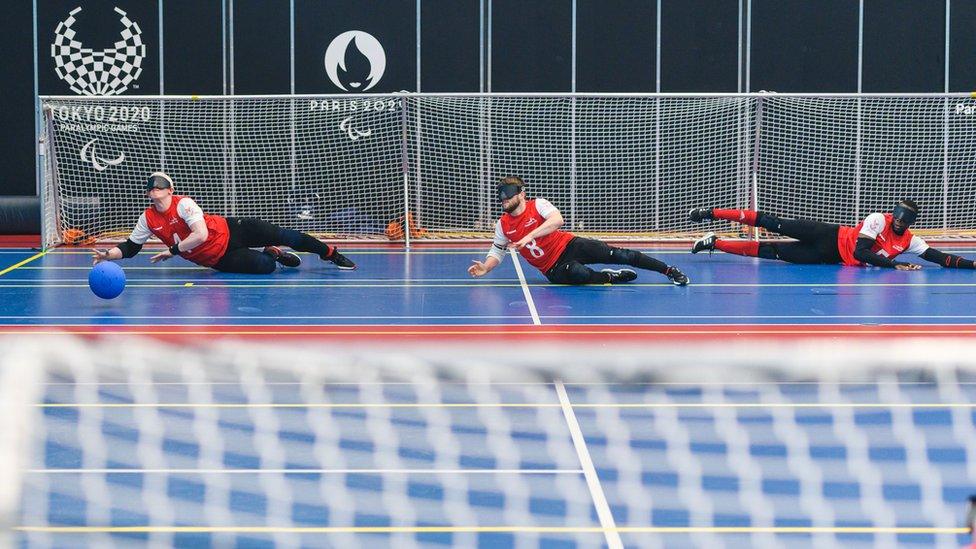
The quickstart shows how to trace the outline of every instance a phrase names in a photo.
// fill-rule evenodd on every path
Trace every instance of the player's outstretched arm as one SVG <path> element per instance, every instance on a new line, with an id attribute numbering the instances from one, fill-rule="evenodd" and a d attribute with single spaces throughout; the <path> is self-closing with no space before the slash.
<path id="1" fill-rule="evenodd" d="M 97 250 L 93 249 L 93 265 L 96 265 L 102 261 L 129 258 L 133 257 L 138 254 L 147 240 L 152 236 L 147 223 L 145 214 L 143 212 L 140 216 L 133 230 L 128 239 L 115 247 L 107 250 Z"/>
<path id="2" fill-rule="evenodd" d="M 468 269 L 468 273 L 473 277 L 478 277 L 483 276 L 489 272 L 502 262 L 509 241 L 503 230 L 500 220 L 496 222 L 495 232 L 492 243 L 488 250 L 486 259 L 483 261 L 473 260 L 472 264 Z"/>
<path id="3" fill-rule="evenodd" d="M 93 256 L 93 266 L 103 261 L 114 260 L 133 257 L 143 248 L 142 244 L 138 244 L 130 240 L 126 241 L 110 249 L 98 249 L 92 248 Z"/>
<path id="4" fill-rule="evenodd" d="M 972 269 L 976 268 L 976 263 L 972 260 L 964 258 L 960 256 L 943 252 L 930 247 L 919 256 L 929 262 L 935 263 L 947 268 L 953 268 Z"/>
<path id="5" fill-rule="evenodd" d="M 922 269 L 920 265 L 910 263 L 895 261 L 877 254 L 871 250 L 875 241 L 873 238 L 862 236 L 857 239 L 856 246 L 853 254 L 855 259 L 863 263 L 880 267 L 890 268 L 894 268 L 898 270 L 917 270 Z"/>
<path id="6" fill-rule="evenodd" d="M 471 265 L 468 269 L 468 273 L 473 277 L 479 277 L 483 276 L 495 268 L 500 262 L 493 256 L 488 256 L 485 261 L 473 260 Z"/>

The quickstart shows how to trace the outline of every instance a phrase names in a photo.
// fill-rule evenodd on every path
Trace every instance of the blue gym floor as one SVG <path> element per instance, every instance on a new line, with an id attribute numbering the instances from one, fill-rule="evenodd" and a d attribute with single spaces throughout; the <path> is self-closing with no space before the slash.
<path id="1" fill-rule="evenodd" d="M 302 326 L 369 325 L 378 326 L 407 325 L 703 325 L 970 324 L 975 317 L 972 298 L 976 292 L 974 271 L 947 269 L 919 260 L 924 270 L 912 272 L 827 265 L 802 266 L 723 254 L 693 255 L 680 250 L 643 250 L 689 274 L 692 284 L 677 288 L 657 273 L 641 271 L 638 280 L 630 284 L 575 287 L 550 285 L 541 273 L 519 258 L 524 279 L 522 283 L 511 257 L 487 276 L 476 280 L 465 273 L 470 261 L 484 257 L 484 248 L 393 250 L 343 248 L 343 252 L 360 266 L 356 271 L 344 271 L 305 253 L 301 268 L 281 269 L 270 275 L 240 275 L 219 273 L 176 258 L 157 265 L 150 264 L 151 250 L 120 263 L 129 279 L 124 294 L 108 302 L 95 297 L 86 286 L 91 257 L 87 249 L 58 248 L 38 257 L 33 249 L 6 249 L 0 253 L 0 326 L 125 325 L 136 326 L 253 325 Z M 956 252 L 972 257 L 972 252 L 962 248 Z"/>
<path id="2" fill-rule="evenodd" d="M 553 285 L 519 257 L 520 272 L 511 256 L 489 276 L 474 280 L 465 273 L 472 260 L 484 258 L 485 246 L 467 248 L 369 249 L 341 248 L 360 268 L 348 272 L 303 253 L 303 266 L 263 276 L 221 274 L 177 259 L 151 266 L 149 250 L 121 263 L 129 280 L 124 294 L 112 301 L 100 300 L 86 287 L 91 260 L 88 250 L 61 248 L 42 254 L 30 249 L 0 250 L 0 331 L 9 334 L 84 330 L 157 333 L 171 327 L 210 333 L 234 333 L 235 327 L 259 327 L 265 332 L 313 327 L 355 327 L 387 334 L 406 329 L 435 341 L 453 327 L 471 336 L 505 327 L 520 327 L 522 338 L 548 326 L 587 327 L 597 335 L 637 327 L 662 330 L 693 327 L 743 329 L 788 327 L 852 330 L 897 324 L 924 335 L 951 326 L 956 334 L 973 335 L 975 271 L 945 269 L 923 262 L 923 271 L 913 272 L 834 266 L 799 266 L 722 254 L 694 255 L 675 249 L 643 250 L 682 269 L 693 281 L 689 287 L 676 287 L 658 273 L 642 272 L 635 284 L 576 287 Z M 475 412 L 447 408 L 442 413 L 463 415 L 450 430 L 464 449 L 458 467 L 470 470 L 468 503 L 479 517 L 479 524 L 451 524 L 445 473 L 435 471 L 437 450 L 424 435 L 428 423 L 408 408 L 389 412 L 404 464 L 425 472 L 374 473 L 376 444 L 363 423 L 373 403 L 363 387 L 333 388 L 326 400 L 354 405 L 330 410 L 346 471 L 286 473 L 288 488 L 296 493 L 332 477 L 355 496 L 352 523 L 339 521 L 343 514 L 315 495 L 285 511 L 275 510 L 263 490 L 260 450 L 224 453 L 223 467 L 250 470 L 229 480 L 229 504 L 235 522 L 226 533 L 197 513 L 211 472 L 191 472 L 201 452 L 191 424 L 197 406 L 184 388 L 158 388 L 160 401 L 184 406 L 156 411 L 167 435 L 161 447 L 166 466 L 184 470 L 179 473 L 140 473 L 138 416 L 124 405 L 134 400 L 125 385 L 104 384 L 94 393 L 105 406 L 100 431 L 112 445 L 109 460 L 98 465 L 129 472 L 102 473 L 113 509 L 107 523 L 92 524 L 83 495 L 87 487 L 74 379 L 48 380 L 43 411 L 46 437 L 44 455 L 35 457 L 29 482 L 48 487 L 25 493 L 27 499 L 43 497 L 47 514 L 36 531 L 27 517 L 21 525 L 20 543 L 84 544 L 142 542 L 161 532 L 177 545 L 273 546 L 288 529 L 274 527 L 275 517 L 285 516 L 296 528 L 291 539 L 307 545 L 390 545 L 407 539 L 420 545 L 476 542 L 482 546 L 511 546 L 528 541 L 547 547 L 599 545 L 607 541 L 592 508 L 582 520 L 565 498 L 588 499 L 587 483 L 569 437 L 540 427 L 562 419 L 555 389 L 540 403 L 538 390 L 511 398 L 514 407 L 497 410 L 512 430 L 513 462 L 501 464 L 484 435 L 493 429 Z M 691 533 L 667 533 L 660 529 L 687 527 L 699 510 L 664 503 L 678 500 L 676 480 L 660 472 L 662 435 L 648 428 L 652 419 L 638 411 L 620 416 L 648 470 L 640 483 L 656 503 L 652 516 L 628 515 L 625 492 L 616 493 L 615 456 L 605 448 L 605 423 L 593 407 L 613 407 L 656 388 L 623 388 L 608 401 L 593 402 L 586 386 L 568 389 L 585 440 L 626 546 L 642 546 L 656 538 L 664 546 L 691 546 L 701 541 Z M 286 457 L 288 469 L 329 466 L 311 458 L 314 430 L 301 407 L 271 410 L 281 428 L 279 437 L 305 447 Z M 166 494 L 177 510 L 174 527 L 143 528 L 150 513 L 145 500 L 127 501 L 161 474 Z M 928 528 L 927 534 L 898 534 L 898 543 L 932 545 L 934 525 L 912 518 L 918 493 L 895 478 L 892 504 L 909 510 L 896 526 Z M 417 510 L 416 524 L 396 532 L 402 521 L 379 510 L 385 483 L 406 483 L 409 499 Z M 512 524 L 507 518 L 501 475 L 527 475 L 528 524 Z M 776 527 L 811 526 L 811 517 L 796 512 L 796 495 L 773 485 L 769 497 L 777 502 Z M 247 406 L 219 412 L 222 437 L 251 436 L 255 420 Z M 708 429 L 716 421 L 707 407 L 681 419 L 706 454 L 717 448 Z M 710 518 L 715 526 L 750 530 L 749 510 Z M 736 475 L 717 475 L 710 497 L 737 498 Z M 864 422 L 886 426 L 880 440 L 892 440 L 890 410 L 865 411 Z M 728 547 L 750 547 L 749 534 L 712 532 Z M 302 401 L 295 388 L 284 384 L 269 395 L 274 402 Z M 767 422 L 742 417 L 741 429 L 756 429 L 756 440 L 771 435 Z M 874 544 L 874 534 L 837 534 L 843 545 Z M 973 489 L 962 478 L 945 497 L 949 506 Z M 381 390 L 394 403 L 418 398 L 408 389 Z M 223 399 L 214 405 L 239 402 L 244 389 L 228 384 Z M 954 419 L 946 414 L 925 427 L 950 432 Z M 939 396 L 923 387 L 904 389 L 925 403 Z M 809 545 L 810 535 L 777 536 L 778 543 Z M 813 398 L 801 388 L 782 391 L 785 400 Z M 867 516 L 838 522 L 841 526 L 872 527 Z M 974 423 L 972 391 L 964 395 L 968 409 L 969 424 Z M 863 402 L 881 402 L 882 396 L 870 388 Z M 959 463 L 935 464 L 951 475 Z M 971 250 L 956 248 L 955 252 L 973 258 Z M 743 387 L 742 401 L 756 396 Z M 686 397 L 705 402 L 701 392 Z"/>

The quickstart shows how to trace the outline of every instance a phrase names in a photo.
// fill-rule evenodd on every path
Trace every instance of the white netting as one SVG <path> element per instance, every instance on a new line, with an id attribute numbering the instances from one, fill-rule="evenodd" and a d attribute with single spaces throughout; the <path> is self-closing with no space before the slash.
<path id="1" fill-rule="evenodd" d="M 400 100 L 379 99 L 337 102 L 290 99 L 179 100 L 49 101 L 45 103 L 53 136 L 54 162 L 48 166 L 56 183 L 52 194 L 44 198 L 54 216 L 44 221 L 53 237 L 61 238 L 65 230 L 74 228 L 100 239 L 121 239 L 128 235 L 147 202 L 143 182 L 152 171 L 165 170 L 176 182 L 176 192 L 193 197 L 205 211 L 229 216 L 256 217 L 298 230 L 335 235 L 377 236 L 383 233 L 386 222 L 403 212 L 401 115 Z"/>
<path id="2" fill-rule="evenodd" d="M 533 545 L 570 542 L 588 546 L 611 542 L 609 527 L 629 546 L 924 546 L 955 547 L 962 543 L 966 496 L 976 490 L 976 364 L 971 340 L 885 340 L 885 344 L 810 342 L 696 344 L 694 353 L 679 345 L 549 346 L 522 344 L 518 355 L 498 356 L 495 346 L 373 348 L 368 351 L 338 344 L 262 345 L 228 341 L 197 347 L 115 337 L 104 341 L 44 337 L 5 344 L 0 375 L 29 364 L 41 376 L 42 398 L 9 407 L 29 430 L 30 457 L 25 471 L 6 459 L 1 463 L 17 494 L 21 477 L 24 489 L 12 516 L 16 541 L 30 545 L 103 544 L 142 540 L 163 546 L 273 542 L 288 545 Z M 582 454 L 588 454 L 613 524 L 599 521 Z M 569 415 L 575 416 L 582 439 L 574 442 Z"/>
<path id="3" fill-rule="evenodd" d="M 65 229 L 78 229 L 101 240 L 123 238 L 146 203 L 140 184 L 148 173 L 162 168 L 175 177 L 178 191 L 194 197 L 208 211 L 224 215 L 251 216 L 321 235 L 361 238 L 384 237 L 389 222 L 401 221 L 408 211 L 415 224 L 413 237 L 488 237 L 500 210 L 493 191 L 497 178 L 518 173 L 528 181 L 530 195 L 547 197 L 563 212 L 568 228 L 582 234 L 632 237 L 689 238 L 702 230 L 686 220 L 691 207 L 757 207 L 781 215 L 852 225 L 872 211 L 887 211 L 899 198 L 912 198 L 923 207 L 917 232 L 930 236 L 976 236 L 976 218 L 971 207 L 976 187 L 969 170 L 976 155 L 970 100 L 959 96 L 808 96 L 764 94 L 717 96 L 573 96 L 445 95 L 405 94 L 363 97 L 167 98 L 46 98 L 53 154 L 45 168 L 45 245 L 61 242 Z M 749 234 L 739 226 L 723 222 L 709 228 L 726 235 Z"/>
<path id="4" fill-rule="evenodd" d="M 781 97 L 765 96 L 762 101 L 758 195 L 759 208 L 789 217 L 801 217 L 848 225 L 856 224 L 871 212 L 888 211 L 898 199 L 911 198 L 922 206 L 923 213 L 912 231 L 924 235 L 974 235 L 976 220 L 969 206 L 976 195 L 976 183 L 970 170 L 976 150 L 972 117 L 956 111 L 956 106 L 967 102 L 946 97 Z"/>

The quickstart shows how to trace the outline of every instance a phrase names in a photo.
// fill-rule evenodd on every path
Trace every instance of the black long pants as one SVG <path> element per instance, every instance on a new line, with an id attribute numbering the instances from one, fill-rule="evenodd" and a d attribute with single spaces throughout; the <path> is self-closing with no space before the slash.
<path id="1" fill-rule="evenodd" d="M 555 264 L 545 275 L 552 282 L 558 284 L 603 284 L 609 282 L 609 277 L 606 273 L 598 272 L 586 266 L 588 264 L 609 264 L 628 265 L 661 273 L 665 273 L 668 267 L 665 263 L 638 251 L 610 246 L 601 241 L 580 237 L 573 237 Z"/>
<path id="2" fill-rule="evenodd" d="M 762 258 L 777 259 L 796 264 L 835 264 L 841 262 L 837 242 L 839 225 L 804 219 L 782 219 L 770 214 L 757 212 L 757 226 L 788 237 L 795 238 L 799 242 L 766 242 L 760 243 L 758 255 Z"/>
<path id="3" fill-rule="evenodd" d="M 286 245 L 298 251 L 315 253 L 324 258 L 331 253 L 329 246 L 309 235 L 290 229 L 286 229 L 257 218 L 236 218 L 228 217 L 229 237 L 228 247 L 221 259 L 212 267 L 216 270 L 224 272 L 251 274 L 268 274 L 274 271 L 277 265 L 274 256 L 251 248 Z"/>

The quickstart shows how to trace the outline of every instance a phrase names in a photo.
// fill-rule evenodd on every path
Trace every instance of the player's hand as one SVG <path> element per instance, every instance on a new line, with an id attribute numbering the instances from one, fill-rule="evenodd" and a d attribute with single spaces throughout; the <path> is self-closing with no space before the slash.
<path id="1" fill-rule="evenodd" d="M 109 250 L 101 250 L 92 248 L 91 250 L 93 253 L 93 266 L 101 262 L 110 260 L 109 254 Z"/>
<path id="2" fill-rule="evenodd" d="M 468 269 L 468 273 L 473 277 L 479 277 L 483 276 L 489 272 L 486 266 L 482 261 L 476 260 L 472 260 L 472 265 Z"/>
<path id="3" fill-rule="evenodd" d="M 904 263 L 898 264 L 895 268 L 902 271 L 914 271 L 922 269 L 921 265 L 909 263 Z"/>
<path id="4" fill-rule="evenodd" d="M 154 264 L 158 262 L 167 260 L 173 257 L 173 256 L 168 249 L 167 249 L 162 252 L 151 257 L 150 262 Z"/>
<path id="5" fill-rule="evenodd" d="M 521 250 L 523 248 L 533 240 L 531 237 L 527 236 L 518 241 L 509 243 L 509 249 Z"/>

